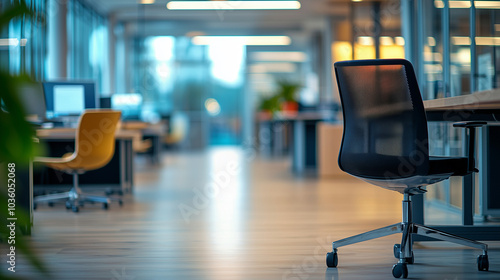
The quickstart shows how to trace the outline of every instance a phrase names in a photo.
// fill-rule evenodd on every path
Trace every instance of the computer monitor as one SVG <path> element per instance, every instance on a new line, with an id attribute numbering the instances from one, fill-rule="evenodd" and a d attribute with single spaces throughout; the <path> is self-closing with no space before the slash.
<path id="1" fill-rule="evenodd" d="M 111 105 L 112 109 L 118 110 L 122 110 L 122 118 L 125 120 L 136 120 L 140 119 L 141 115 L 142 107 L 142 95 L 137 93 L 126 93 L 124 94 L 116 93 L 111 96 Z"/>
<path id="2" fill-rule="evenodd" d="M 38 83 L 30 83 L 22 85 L 19 89 L 19 97 L 22 104 L 24 108 L 26 115 L 26 119 L 33 122 L 43 122 L 46 118 L 46 106 L 42 84 Z"/>
<path id="3" fill-rule="evenodd" d="M 43 85 L 47 110 L 47 118 L 69 116 L 79 116 L 85 109 L 94 108 L 98 108 L 97 96 L 95 90 L 95 82 L 60 81 L 53 81 L 49 82 L 44 82 Z"/>
<path id="4" fill-rule="evenodd" d="M 111 103 L 111 97 L 100 97 L 100 108 L 105 109 L 110 109 L 112 108 Z"/>

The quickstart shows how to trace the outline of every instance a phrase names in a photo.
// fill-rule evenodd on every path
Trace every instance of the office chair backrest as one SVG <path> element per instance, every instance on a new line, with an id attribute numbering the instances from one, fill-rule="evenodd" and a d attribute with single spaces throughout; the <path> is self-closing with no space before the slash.
<path id="1" fill-rule="evenodd" d="M 121 111 L 105 110 L 86 110 L 80 118 L 76 137 L 74 159 L 67 165 L 70 167 L 81 170 L 91 170 L 99 168 L 107 164 L 111 159 L 114 153 L 115 141 L 115 134 L 117 127 L 121 115 Z"/>
<path id="2" fill-rule="evenodd" d="M 389 60 L 366 60 L 337 62 L 334 66 L 342 104 L 344 120 L 344 131 L 342 143 L 339 155 L 339 165 L 342 170 L 354 176 L 375 179 L 395 179 L 427 174 L 429 166 L 427 123 L 425 111 L 413 68 L 410 62 L 402 59 L 391 59 Z"/>

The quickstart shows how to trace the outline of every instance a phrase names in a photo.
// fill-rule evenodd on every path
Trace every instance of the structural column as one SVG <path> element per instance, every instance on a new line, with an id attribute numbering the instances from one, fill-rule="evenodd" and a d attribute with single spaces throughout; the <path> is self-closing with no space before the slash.
<path id="1" fill-rule="evenodd" d="M 47 79 L 62 79 L 67 78 L 67 58 L 68 50 L 67 27 L 67 0 L 49 0 L 48 3 L 48 49 L 48 66 Z"/>

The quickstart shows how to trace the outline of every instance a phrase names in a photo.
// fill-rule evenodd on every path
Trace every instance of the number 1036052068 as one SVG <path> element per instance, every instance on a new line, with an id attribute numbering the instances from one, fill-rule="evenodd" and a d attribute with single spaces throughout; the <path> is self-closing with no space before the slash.
<path id="1" fill-rule="evenodd" d="M 16 177 L 15 170 L 16 172 L 16 167 L 14 163 L 9 163 L 8 166 L 7 183 L 8 191 L 7 189 L 8 199 L 8 210 L 10 214 L 10 216 L 14 216 L 14 213 L 11 213 L 11 211 L 15 211 L 15 199 L 16 181 Z"/>

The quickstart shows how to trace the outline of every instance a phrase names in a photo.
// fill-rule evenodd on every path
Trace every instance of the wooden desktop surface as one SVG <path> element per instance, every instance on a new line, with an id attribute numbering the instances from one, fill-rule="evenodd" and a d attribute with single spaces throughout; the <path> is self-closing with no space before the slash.
<path id="1" fill-rule="evenodd" d="M 49 129 L 38 129 L 36 132 L 37 137 L 43 139 L 53 138 L 64 139 L 74 139 L 76 130 L 75 128 L 53 128 Z M 117 131 L 115 135 L 117 139 L 132 139 L 138 136 L 140 137 L 142 135 L 139 131 L 129 130 L 125 130 L 121 129 Z"/>
<path id="2" fill-rule="evenodd" d="M 328 120 L 333 118 L 335 116 L 329 111 L 307 111 L 303 112 L 292 112 L 294 113 L 286 112 L 279 112 L 275 115 L 265 112 L 261 112 L 257 113 L 257 120 L 261 122 L 274 121 L 297 121 L 320 120 Z"/>
<path id="3" fill-rule="evenodd" d="M 424 106 L 427 112 L 428 111 L 461 110 L 496 110 L 500 109 L 500 89 L 494 89 L 490 90 L 477 92 L 471 94 L 453 97 L 444 98 L 429 100 L 424 101 Z"/>

